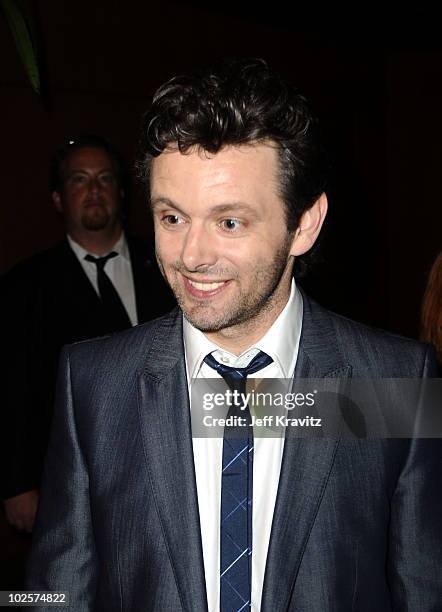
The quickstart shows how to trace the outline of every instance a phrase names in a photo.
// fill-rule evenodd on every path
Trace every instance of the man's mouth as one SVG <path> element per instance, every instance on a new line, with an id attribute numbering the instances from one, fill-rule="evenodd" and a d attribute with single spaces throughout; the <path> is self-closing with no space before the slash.
<path id="1" fill-rule="evenodd" d="M 104 203 L 102 201 L 98 200 L 90 200 L 92 201 L 87 201 L 85 204 L 85 208 L 98 207 L 102 208 L 104 207 Z"/>
<path id="2" fill-rule="evenodd" d="M 217 294 L 224 289 L 224 288 L 230 281 L 220 281 L 216 282 L 206 281 L 206 282 L 190 280 L 190 279 L 184 276 L 184 282 L 187 289 L 189 293 L 195 297 L 211 297 Z"/>
<path id="3" fill-rule="evenodd" d="M 202 291 L 212 291 L 221 287 L 224 283 L 225 285 L 225 281 L 219 282 L 211 282 L 207 283 L 192 281 L 188 279 L 190 284 L 197 289 L 198 289 Z"/>

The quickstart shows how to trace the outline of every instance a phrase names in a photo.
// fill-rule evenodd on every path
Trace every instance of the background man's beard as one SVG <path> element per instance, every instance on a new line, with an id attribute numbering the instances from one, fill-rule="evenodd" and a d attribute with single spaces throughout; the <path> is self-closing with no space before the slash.
<path id="1" fill-rule="evenodd" d="M 110 220 L 110 216 L 105 208 L 95 207 L 87 211 L 82 215 L 81 221 L 83 228 L 89 231 L 99 231 L 105 229 L 108 225 Z"/>

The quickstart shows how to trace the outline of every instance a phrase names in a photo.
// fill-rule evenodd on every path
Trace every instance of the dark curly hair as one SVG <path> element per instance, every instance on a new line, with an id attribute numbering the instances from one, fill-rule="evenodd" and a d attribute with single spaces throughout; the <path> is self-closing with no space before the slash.
<path id="1" fill-rule="evenodd" d="M 279 174 L 280 194 L 286 206 L 286 219 L 288 231 L 295 230 L 304 211 L 310 207 L 325 190 L 327 181 L 328 167 L 324 150 L 319 137 L 318 122 L 305 97 L 278 74 L 272 71 L 263 59 L 243 59 L 226 62 L 215 68 L 191 75 L 172 78 L 155 92 L 151 106 L 144 116 L 136 163 L 137 173 L 147 190 L 152 160 L 168 148 L 176 147 L 184 154 L 194 146 L 213 154 L 225 146 L 265 142 L 277 147 L 279 160 Z"/>

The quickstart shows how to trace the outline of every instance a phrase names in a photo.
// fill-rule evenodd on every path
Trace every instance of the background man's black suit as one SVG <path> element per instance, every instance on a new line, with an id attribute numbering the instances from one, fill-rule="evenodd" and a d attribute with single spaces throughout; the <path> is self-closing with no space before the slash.
<path id="1" fill-rule="evenodd" d="M 77 341 L 110 333 L 101 301 L 68 243 L 64 241 L 18 265 L 2 279 L 4 316 L 3 314 L 6 363 L 2 415 L 5 437 L 4 448 L 6 452 L 1 487 L 2 498 L 8 498 L 38 487 L 51 422 L 59 353 L 63 345 Z M 132 266 L 138 321 L 142 323 L 165 313 L 174 303 L 172 296 L 161 277 L 148 243 L 144 239 L 128 238 Z"/>

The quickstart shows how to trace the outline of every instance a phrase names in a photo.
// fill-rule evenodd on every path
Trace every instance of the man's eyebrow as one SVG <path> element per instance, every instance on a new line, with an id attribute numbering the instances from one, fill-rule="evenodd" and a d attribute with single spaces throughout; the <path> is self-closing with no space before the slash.
<path id="1" fill-rule="evenodd" d="M 178 204 L 169 198 L 161 196 L 155 196 L 151 198 L 150 203 L 152 211 L 154 208 L 162 205 L 175 210 L 176 211 L 185 216 L 186 213 L 183 210 Z"/>
<path id="2" fill-rule="evenodd" d="M 230 212 L 249 212 L 256 215 L 256 210 L 249 204 L 242 202 L 229 202 L 215 205 L 207 209 L 208 213 L 220 214 Z M 163 204 L 184 213 L 180 205 L 169 198 L 161 196 L 156 196 L 151 199 L 151 206 L 154 207 Z"/>
<path id="3" fill-rule="evenodd" d="M 163 196 L 155 196 L 150 198 L 151 207 L 162 204 L 174 208 L 179 209 L 179 205 L 168 198 Z"/>
<path id="4" fill-rule="evenodd" d="M 74 174 L 89 174 L 89 170 L 82 168 L 75 168 L 70 170 L 67 174 L 67 176 L 70 176 Z M 114 170 L 111 168 L 102 168 L 98 173 L 98 174 L 109 173 L 115 174 Z"/>
<path id="5" fill-rule="evenodd" d="M 256 210 L 250 205 L 246 203 L 242 202 L 227 202 L 229 203 L 219 204 L 214 206 L 210 208 L 210 212 L 221 214 L 231 212 L 237 213 L 238 212 L 247 212 L 252 213 L 256 216 Z"/>

